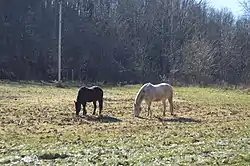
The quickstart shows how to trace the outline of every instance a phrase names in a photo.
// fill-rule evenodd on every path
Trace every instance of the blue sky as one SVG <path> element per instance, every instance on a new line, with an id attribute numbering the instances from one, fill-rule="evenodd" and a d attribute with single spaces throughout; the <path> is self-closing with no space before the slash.
<path id="1" fill-rule="evenodd" d="M 239 3 L 239 1 L 242 1 L 240 0 L 206 0 L 210 5 L 215 7 L 216 8 L 226 7 L 228 8 L 232 11 L 235 16 L 240 16 L 238 15 L 242 14 L 242 8 Z"/>

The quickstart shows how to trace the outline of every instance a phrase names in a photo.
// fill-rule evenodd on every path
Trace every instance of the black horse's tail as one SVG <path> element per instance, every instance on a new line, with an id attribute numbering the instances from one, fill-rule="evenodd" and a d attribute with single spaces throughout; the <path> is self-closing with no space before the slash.
<path id="1" fill-rule="evenodd" d="M 103 109 L 103 91 L 101 89 L 101 96 L 98 102 L 99 102 L 99 114 L 101 114 L 101 112 Z"/>
<path id="2" fill-rule="evenodd" d="M 101 111 L 103 108 L 103 99 L 100 99 L 99 102 L 99 107 Z"/>

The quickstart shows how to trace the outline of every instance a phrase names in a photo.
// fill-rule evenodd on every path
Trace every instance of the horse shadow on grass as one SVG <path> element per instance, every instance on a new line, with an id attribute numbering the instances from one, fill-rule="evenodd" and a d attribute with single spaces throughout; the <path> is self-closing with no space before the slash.
<path id="1" fill-rule="evenodd" d="M 192 118 L 179 117 L 175 116 L 172 118 L 168 119 L 160 117 L 157 117 L 157 119 L 161 122 L 171 122 L 186 123 L 201 123 L 201 120 L 197 120 Z"/>
<path id="2" fill-rule="evenodd" d="M 157 116 L 153 116 L 155 117 L 152 119 L 153 118 L 143 117 L 140 116 L 136 118 L 147 120 L 153 120 L 155 118 L 159 121 L 162 122 L 172 122 L 187 123 L 201 123 L 201 120 L 196 120 L 192 118 L 188 118 L 182 117 L 173 116 L 173 118 L 169 118 L 169 119 Z"/>
<path id="3" fill-rule="evenodd" d="M 122 122 L 122 120 L 115 117 L 110 116 L 106 115 L 97 116 L 91 115 L 83 115 L 79 116 L 79 117 L 87 121 L 97 122 L 104 123 L 111 123 Z"/>

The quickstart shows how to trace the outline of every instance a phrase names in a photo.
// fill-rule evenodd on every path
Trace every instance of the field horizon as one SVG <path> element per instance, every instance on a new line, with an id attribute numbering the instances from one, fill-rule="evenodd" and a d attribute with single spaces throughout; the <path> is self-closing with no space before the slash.
<path id="1" fill-rule="evenodd" d="M 75 117 L 74 103 L 77 93 L 78 87 L 57 88 L 51 85 L 42 85 L 22 84 L 7 82 L 0 82 L 0 111 L 1 115 L 0 138 L 0 165 L 24 165 L 28 164 L 43 165 L 51 164 L 60 165 L 172 165 L 250 165 L 250 95 L 242 90 L 228 90 L 217 88 L 179 87 L 174 87 L 174 111 L 176 118 L 170 115 L 168 103 L 165 117 L 162 116 L 163 108 L 160 102 L 154 102 L 151 107 L 153 111 L 153 118 L 147 117 L 146 105 L 143 101 L 142 118 L 134 118 L 132 114 L 134 98 L 141 85 L 115 86 L 104 86 L 104 107 L 102 116 L 98 116 L 99 110 L 95 111 L 98 115 L 92 116 L 93 108 L 92 103 L 87 104 L 88 116 Z"/>

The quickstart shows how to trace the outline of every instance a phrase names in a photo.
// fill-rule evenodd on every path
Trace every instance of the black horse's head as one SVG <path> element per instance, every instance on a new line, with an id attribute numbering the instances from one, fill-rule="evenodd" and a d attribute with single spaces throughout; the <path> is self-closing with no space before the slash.
<path id="1" fill-rule="evenodd" d="M 76 115 L 79 115 L 81 108 L 81 103 L 74 101 L 75 105 L 75 107 Z"/>

